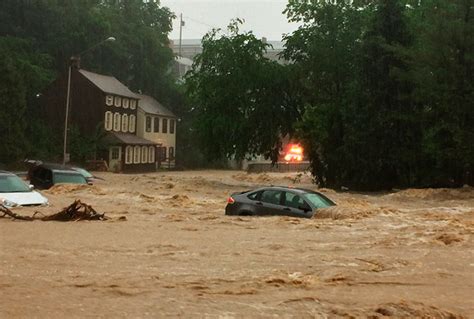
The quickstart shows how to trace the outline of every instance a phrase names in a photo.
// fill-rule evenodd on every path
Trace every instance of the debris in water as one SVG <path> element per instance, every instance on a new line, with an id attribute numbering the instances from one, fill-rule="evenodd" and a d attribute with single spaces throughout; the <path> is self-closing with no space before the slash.
<path id="1" fill-rule="evenodd" d="M 91 206 L 81 202 L 80 200 L 76 200 L 74 203 L 55 214 L 42 217 L 35 217 L 39 213 L 37 212 L 32 216 L 26 216 L 18 215 L 2 205 L 0 205 L 0 212 L 4 214 L 1 217 L 9 216 L 8 217 L 15 219 L 30 221 L 36 220 L 49 221 L 69 221 L 92 220 L 106 220 L 110 219 L 104 215 L 106 214 L 101 214 L 94 210 Z"/>

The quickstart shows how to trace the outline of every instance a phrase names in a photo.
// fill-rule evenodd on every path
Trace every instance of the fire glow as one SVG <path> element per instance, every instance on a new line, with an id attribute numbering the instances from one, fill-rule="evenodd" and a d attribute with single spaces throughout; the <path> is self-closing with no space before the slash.
<path id="1" fill-rule="evenodd" d="M 289 150 L 286 154 L 284 158 L 287 162 L 295 161 L 299 162 L 303 160 L 303 149 L 300 145 L 296 144 L 293 144 L 289 146 Z"/>

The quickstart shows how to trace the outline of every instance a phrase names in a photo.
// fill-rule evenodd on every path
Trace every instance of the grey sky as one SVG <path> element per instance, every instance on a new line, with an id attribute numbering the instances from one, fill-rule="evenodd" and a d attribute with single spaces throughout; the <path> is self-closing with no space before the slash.
<path id="1" fill-rule="evenodd" d="M 265 37 L 269 40 L 281 40 L 282 34 L 291 32 L 296 29 L 296 25 L 288 23 L 286 17 L 282 12 L 286 8 L 287 0 L 161 0 L 161 4 L 170 8 L 178 17 L 181 12 L 186 25 L 183 29 L 183 39 L 199 39 L 212 28 L 224 28 L 228 25 L 230 20 L 237 17 L 246 20 L 242 30 L 248 31 L 252 30 L 257 37 Z M 176 19 L 173 24 L 174 29 L 170 36 L 171 40 L 179 38 L 179 19 Z"/>

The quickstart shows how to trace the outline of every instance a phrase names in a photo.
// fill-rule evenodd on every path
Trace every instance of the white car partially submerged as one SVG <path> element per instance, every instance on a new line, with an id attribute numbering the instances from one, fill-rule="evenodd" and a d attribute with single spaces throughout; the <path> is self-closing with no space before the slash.
<path id="1" fill-rule="evenodd" d="M 42 195 L 38 192 L 33 190 L 33 187 L 28 185 L 20 178 L 16 175 L 12 173 L 4 171 L 0 171 L 0 204 L 6 207 L 27 206 L 44 206 L 48 205 L 48 199 Z"/>

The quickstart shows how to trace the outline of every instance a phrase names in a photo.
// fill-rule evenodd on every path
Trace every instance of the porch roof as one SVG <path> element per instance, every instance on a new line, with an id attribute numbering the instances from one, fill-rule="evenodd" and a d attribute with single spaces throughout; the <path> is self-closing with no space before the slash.
<path id="1" fill-rule="evenodd" d="M 128 133 L 116 132 L 109 132 L 105 138 L 105 141 L 112 144 L 116 144 L 137 145 L 159 145 L 156 143 L 151 141 L 137 136 L 133 134 Z"/>

